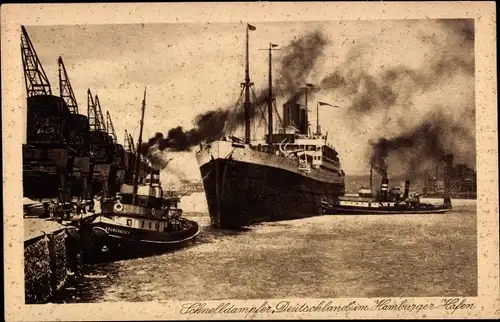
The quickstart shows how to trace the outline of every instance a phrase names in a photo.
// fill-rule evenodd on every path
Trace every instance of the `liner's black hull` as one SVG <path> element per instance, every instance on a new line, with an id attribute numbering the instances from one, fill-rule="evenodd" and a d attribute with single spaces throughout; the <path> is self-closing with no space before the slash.
<path id="1" fill-rule="evenodd" d="M 264 165 L 227 159 L 215 159 L 202 165 L 200 169 L 203 180 L 212 225 L 223 228 L 235 229 L 261 222 L 299 219 L 323 214 L 321 204 L 323 199 L 333 200 L 344 193 L 344 184 L 323 182 L 286 170 Z"/>

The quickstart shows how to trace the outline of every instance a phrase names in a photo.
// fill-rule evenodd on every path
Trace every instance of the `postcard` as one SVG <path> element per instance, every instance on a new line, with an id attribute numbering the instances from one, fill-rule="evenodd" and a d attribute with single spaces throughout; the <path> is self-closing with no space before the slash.
<path id="1" fill-rule="evenodd" d="M 489 2 L 296 2 L 198 3 L 35 4 L 2 6 L 2 94 L 5 314 L 8 321 L 91 320 L 328 319 L 403 318 L 499 318 L 498 158 L 495 6 Z"/>

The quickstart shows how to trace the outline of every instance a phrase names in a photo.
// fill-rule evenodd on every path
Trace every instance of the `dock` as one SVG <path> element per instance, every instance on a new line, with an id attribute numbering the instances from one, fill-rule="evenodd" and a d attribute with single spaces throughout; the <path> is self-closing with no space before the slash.
<path id="1" fill-rule="evenodd" d="M 56 221 L 39 218 L 24 218 L 24 242 L 29 243 L 35 240 L 44 236 L 45 235 L 49 235 L 65 229 L 66 227 Z"/>
<path id="2" fill-rule="evenodd" d="M 33 304 L 46 303 L 58 293 L 65 285 L 69 276 L 73 275 L 77 269 L 79 260 L 79 248 L 72 235 L 69 226 L 57 221 L 55 218 L 25 218 L 23 222 L 24 226 L 24 250 L 25 300 L 26 304 Z"/>

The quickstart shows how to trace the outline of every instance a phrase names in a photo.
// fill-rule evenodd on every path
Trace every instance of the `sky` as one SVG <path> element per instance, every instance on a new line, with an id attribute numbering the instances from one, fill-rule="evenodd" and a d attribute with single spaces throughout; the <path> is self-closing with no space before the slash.
<path id="1" fill-rule="evenodd" d="M 366 174 L 369 170 L 370 141 L 396 135 L 419 124 L 428 115 L 439 109 L 446 119 L 458 122 L 467 118 L 466 128 L 475 134 L 474 73 L 467 70 L 467 66 L 474 65 L 474 46 L 467 46 L 463 30 L 471 27 L 461 21 L 446 23 L 434 20 L 375 20 L 369 21 L 289 22 L 251 22 L 257 29 L 250 32 L 250 76 L 257 89 L 266 88 L 268 73 L 267 51 L 262 51 L 272 42 L 285 49 L 292 42 L 318 30 L 326 41 L 314 65 L 303 80 L 321 87 L 332 74 L 343 76 L 345 86 L 333 86 L 322 88 L 309 99 L 310 123 L 316 125 L 316 103 L 323 100 L 340 108 L 320 107 L 320 121 L 323 131 L 328 131 L 328 141 L 339 151 L 342 167 L 347 174 Z M 141 104 L 144 88 L 147 87 L 144 139 L 149 138 L 157 132 L 165 133 L 178 125 L 191 130 L 197 115 L 214 109 L 234 105 L 239 97 L 244 76 L 245 23 L 230 23 L 77 25 L 67 26 L 25 26 L 52 86 L 52 93 L 59 94 L 57 58 L 62 56 L 82 114 L 87 115 L 87 88 L 98 95 L 104 114 L 110 112 L 119 141 L 123 144 L 125 129 L 129 131 L 137 142 Z M 177 177 L 200 178 L 193 152 L 170 153 L 173 160 L 166 170 L 173 179 Z M 390 83 L 390 88 L 398 93 L 397 99 L 386 104 L 380 90 L 387 81 L 387 71 L 402 70 L 419 77 L 397 77 L 397 82 Z M 473 142 L 453 142 L 470 164 L 474 158 L 475 138 Z M 274 51 L 273 72 L 278 79 L 282 74 L 280 60 L 287 51 Z M 363 102 L 355 101 L 364 94 L 372 96 L 369 110 L 360 108 Z M 286 99 L 286 93 L 277 93 L 277 105 L 279 112 Z M 438 60 L 443 58 L 449 70 L 440 78 L 442 64 Z"/>

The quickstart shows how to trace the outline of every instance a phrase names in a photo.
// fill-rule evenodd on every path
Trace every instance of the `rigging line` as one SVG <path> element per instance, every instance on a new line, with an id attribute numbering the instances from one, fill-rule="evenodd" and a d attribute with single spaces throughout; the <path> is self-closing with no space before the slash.
<path id="1" fill-rule="evenodd" d="M 260 105 L 256 104 L 258 108 L 261 113 L 261 122 L 263 119 L 266 123 L 265 124 L 267 125 L 267 120 L 266 120 L 264 111 L 262 110 Z M 257 102 L 257 98 L 253 87 L 251 87 L 252 94 L 254 99 L 254 102 Z M 260 122 L 259 124 L 261 124 Z"/>
<path id="2" fill-rule="evenodd" d="M 242 87 L 242 89 L 240 93 L 239 97 L 236 102 L 233 108 L 234 108 L 235 111 L 241 104 L 242 96 L 243 98 L 244 87 Z M 229 123 L 233 123 L 231 122 L 233 121 L 228 119 L 225 124 L 223 129 L 223 133 L 226 133 L 227 129 Z M 231 134 L 233 134 L 232 132 Z"/>
<path id="3" fill-rule="evenodd" d="M 259 109 L 261 116 L 259 119 L 258 124 L 255 123 L 257 122 L 253 122 L 253 128 L 254 140 L 256 137 L 257 130 L 267 126 L 268 122 L 265 116 L 265 111 L 263 110 L 262 109 L 260 105 L 258 105 L 257 108 Z M 256 101 L 255 94 L 253 92 L 254 98 Z M 264 122 L 264 126 L 263 124 Z"/>
<path id="4" fill-rule="evenodd" d="M 278 111 L 276 103 L 276 98 L 273 98 L 273 106 L 276 114 L 278 118 L 279 123 L 281 127 L 281 128 L 285 128 L 284 127 L 283 121 Z"/>

